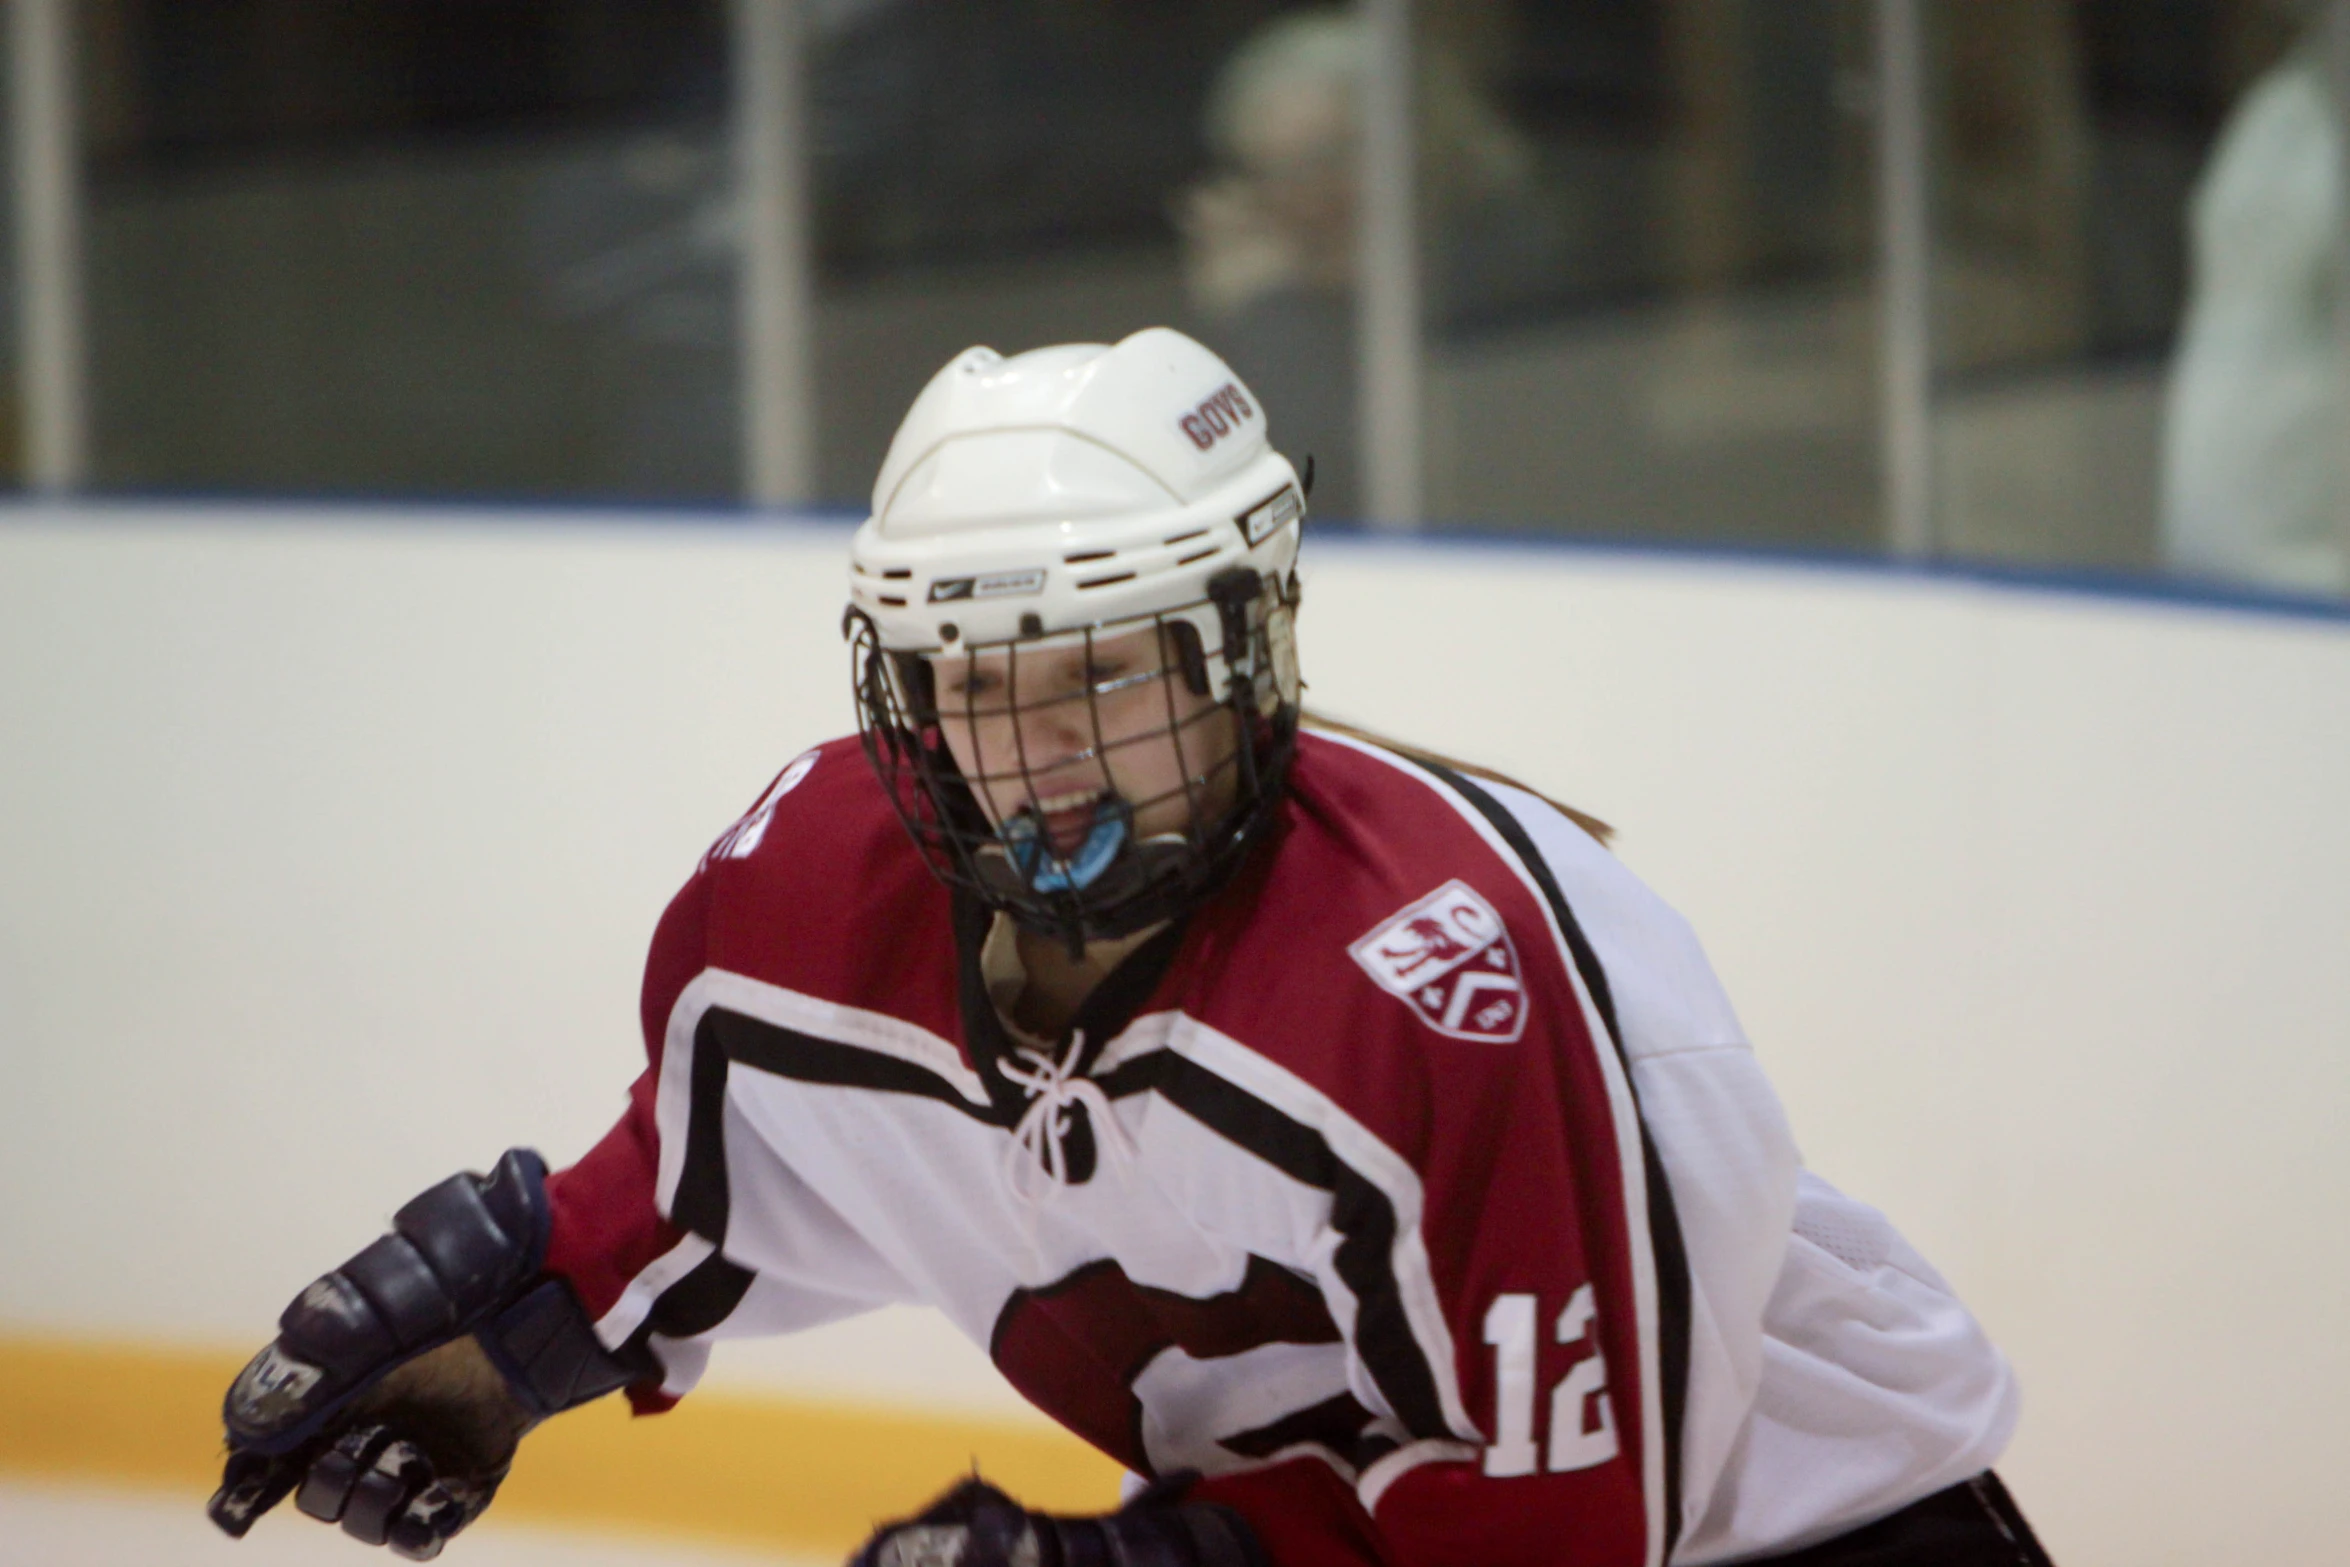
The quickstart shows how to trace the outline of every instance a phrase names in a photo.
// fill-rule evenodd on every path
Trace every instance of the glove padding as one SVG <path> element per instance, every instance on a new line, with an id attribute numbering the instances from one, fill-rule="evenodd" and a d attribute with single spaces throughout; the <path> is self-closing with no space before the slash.
<path id="1" fill-rule="evenodd" d="M 207 1508 L 214 1523 L 235 1538 L 290 1493 L 301 1511 L 415 1559 L 428 1559 L 489 1504 L 523 1433 L 548 1415 L 624 1385 L 650 1369 L 643 1359 L 606 1352 L 567 1284 L 538 1278 L 550 1226 L 543 1161 L 529 1149 L 514 1149 L 488 1175 L 453 1175 L 398 1210 L 392 1231 L 304 1290 L 280 1316 L 278 1337 L 233 1382 L 222 1407 L 229 1453 L 222 1485 Z"/>
<path id="2" fill-rule="evenodd" d="M 1254 1535 L 1241 1515 L 1221 1505 L 1180 1501 L 1197 1476 L 1182 1474 L 1155 1483 L 1114 1514 L 1085 1517 L 1060 1517 L 1028 1511 L 1003 1492 L 974 1476 L 956 1485 L 917 1517 L 882 1527 L 851 1560 L 849 1567 L 1269 1567 Z"/>

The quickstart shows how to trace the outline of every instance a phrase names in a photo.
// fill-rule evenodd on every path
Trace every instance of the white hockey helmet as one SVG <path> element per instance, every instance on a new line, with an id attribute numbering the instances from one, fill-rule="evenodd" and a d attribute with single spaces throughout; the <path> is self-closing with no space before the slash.
<path id="1" fill-rule="evenodd" d="M 878 474 L 871 513 L 853 539 L 848 617 L 866 748 L 908 827 L 945 881 L 1072 943 L 1130 932 L 1187 910 L 1220 885 L 1269 822 L 1294 740 L 1299 691 L 1291 634 L 1304 492 L 1290 463 L 1269 445 L 1263 409 L 1222 360 L 1179 332 L 1153 327 L 1111 346 L 1072 343 L 1007 357 L 973 347 L 936 374 L 911 407 Z M 1192 800 L 1232 798 L 1221 812 L 1194 811 L 1184 833 L 1129 841 L 1112 818 L 1148 803 L 1104 799 L 1101 831 L 1066 861 L 1031 824 L 989 822 L 942 742 L 933 668 L 941 662 L 1155 627 L 1196 696 L 1214 696 L 1242 728 L 1230 787 L 1187 777 Z M 1034 794 L 1024 773 L 987 776 L 991 796 Z"/>
<path id="2" fill-rule="evenodd" d="M 983 346 L 967 350 L 932 378 L 901 423 L 875 483 L 871 512 L 852 545 L 851 603 L 872 620 L 886 649 L 931 652 L 1094 626 L 1205 600 L 1207 580 L 1235 565 L 1250 565 L 1267 578 L 1286 577 L 1294 562 L 1304 500 L 1293 468 L 1268 442 L 1264 414 L 1233 372 L 1204 347 L 1172 329 L 1152 327 L 1111 346 L 1071 343 L 1006 358 Z"/>

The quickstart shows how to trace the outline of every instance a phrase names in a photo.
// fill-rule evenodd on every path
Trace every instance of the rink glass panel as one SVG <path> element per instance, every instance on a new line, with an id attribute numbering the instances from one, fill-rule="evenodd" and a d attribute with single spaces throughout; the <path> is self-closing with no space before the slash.
<path id="1" fill-rule="evenodd" d="M 163 0 L 107 0 L 82 9 L 80 36 L 95 484 L 153 491 L 721 499 L 738 490 L 733 249 L 725 131 L 725 15 L 715 0 L 649 7 L 571 0 L 487 4 L 402 0 L 323 6 L 276 0 L 195 6 Z"/>
<path id="2" fill-rule="evenodd" d="M 1934 0 L 1926 7 L 1935 265 L 1935 516 L 1941 552 L 1959 559 L 2167 574 L 2221 586 L 2329 592 L 2350 588 L 2336 467 L 2342 443 L 2340 294 L 2342 173 L 2325 49 L 2326 4 L 2287 0 Z"/>
<path id="3" fill-rule="evenodd" d="M 1872 8 L 1855 0 L 1478 0 L 1417 11 L 1429 517 L 1438 526 L 1558 529 L 1582 537 L 1867 550 L 1881 537 L 1871 144 L 1867 89 Z"/>
<path id="4" fill-rule="evenodd" d="M 1351 300 L 1335 302 L 1336 336 L 1292 347 L 1263 339 L 1200 303 L 1189 214 L 1219 165 L 1209 132 L 1210 102 L 1233 55 L 1297 7 L 1258 0 L 1107 6 L 1060 0 L 997 0 L 975 5 L 847 4 L 809 9 L 807 48 L 815 244 L 816 441 L 818 494 L 836 505 L 862 507 L 897 421 L 931 373 L 965 348 L 981 343 L 1007 354 L 1060 341 L 1111 341 L 1151 324 L 1169 324 L 1199 337 L 1251 378 L 1267 365 L 1337 379 L 1351 374 Z M 1275 439 L 1286 449 L 1318 445 L 1312 409 L 1266 391 Z"/>
<path id="5" fill-rule="evenodd" d="M 2349 0 L 1456 0 L 1414 6 L 1419 519 L 1426 527 L 1875 554 L 1889 544 L 1878 30 L 1893 11 L 1917 9 L 1930 221 L 1930 556 L 2325 593 L 2350 591 L 2345 502 L 2339 64 L 2323 47 Z M 729 97 L 739 71 L 724 0 L 652 8 L 595 0 L 531 3 L 100 0 L 76 9 L 93 485 L 138 491 L 732 501 L 746 491 Z M 1317 463 L 1322 520 L 1364 512 L 1356 170 L 1363 13 L 1258 0 L 1104 7 L 1065 0 L 833 0 L 801 7 L 812 272 L 812 500 L 860 508 L 897 418 L 934 368 L 975 342 L 1008 351 L 1171 323 L 1206 340 L 1263 396 L 1279 446 Z M 13 470 L 23 422 L 14 375 L 0 405 Z"/>
<path id="6" fill-rule="evenodd" d="M 18 243 L 18 216 L 14 199 L 0 203 L 0 485 L 14 486 L 22 481 L 24 471 L 25 413 L 21 385 L 23 355 Z M 8 28 L 0 27 L 0 108 L 12 112 L 0 112 L 0 170 L 4 170 L 13 197 L 16 147 L 13 117 L 13 48 Z"/>

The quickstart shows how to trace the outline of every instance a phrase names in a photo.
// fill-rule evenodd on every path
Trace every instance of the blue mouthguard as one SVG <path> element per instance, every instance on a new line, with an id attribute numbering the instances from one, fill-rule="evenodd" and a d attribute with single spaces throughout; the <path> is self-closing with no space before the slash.
<path id="1" fill-rule="evenodd" d="M 1095 803 L 1094 820 L 1085 840 L 1073 856 L 1065 860 L 1053 852 L 1039 819 L 1025 810 L 1005 823 L 1000 833 L 1015 868 L 1034 891 L 1048 893 L 1082 889 L 1098 879 L 1116 857 L 1128 835 L 1129 813 L 1120 800 L 1108 796 Z"/>

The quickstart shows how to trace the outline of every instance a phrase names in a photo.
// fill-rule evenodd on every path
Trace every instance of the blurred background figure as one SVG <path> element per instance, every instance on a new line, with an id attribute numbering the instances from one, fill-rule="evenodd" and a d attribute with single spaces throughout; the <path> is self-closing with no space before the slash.
<path id="1" fill-rule="evenodd" d="M 2256 81 L 2231 113 L 2190 200 L 2190 290 L 2168 388 L 2161 525 L 2164 562 L 2182 572 L 2276 588 L 2338 594 L 2350 588 L 2350 535 L 2343 518 L 2342 452 L 2347 434 L 2342 320 L 2344 191 L 2338 104 L 2329 83 L 2324 20 L 2310 24 L 2290 52 Z"/>
<path id="2" fill-rule="evenodd" d="M 1344 10 L 1306 12 L 1273 22 L 1245 42 L 1222 66 L 1210 91 L 1204 129 L 1217 171 L 1180 194 L 1176 205 L 1189 301 L 1242 375 L 1280 415 L 1289 448 L 1316 458 L 1316 509 L 1338 516 L 1357 514 L 1353 291 L 1356 278 L 1360 91 L 1369 45 L 1359 20 Z"/>
<path id="3" fill-rule="evenodd" d="M 1373 40 L 1360 10 L 1332 7 L 1284 15 L 1249 37 L 1221 66 L 1205 104 L 1204 133 L 1215 170 L 1180 194 L 1175 205 L 1189 302 L 1234 365 L 1281 415 L 1286 443 L 1317 458 L 1316 509 L 1350 518 L 1361 512 L 1355 373 L 1361 94 Z M 1558 259 L 1549 201 L 1535 182 L 1535 151 L 1452 54 L 1438 45 L 1418 58 L 1420 185 L 1440 301 L 1466 297 L 1489 310 L 1557 281 Z"/>

